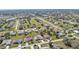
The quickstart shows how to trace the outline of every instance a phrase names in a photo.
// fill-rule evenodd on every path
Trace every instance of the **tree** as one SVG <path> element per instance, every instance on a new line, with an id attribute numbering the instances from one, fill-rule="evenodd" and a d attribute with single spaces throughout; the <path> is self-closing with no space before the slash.
<path id="1" fill-rule="evenodd" d="M 68 38 L 64 38 L 64 41 L 63 41 L 65 45 L 75 49 L 76 47 L 76 49 L 79 48 L 79 39 L 73 38 L 72 39 Z"/>
<path id="2" fill-rule="evenodd" d="M 63 41 L 65 45 L 71 47 L 70 40 L 71 42 L 71 39 L 66 37 L 65 37 Z"/>

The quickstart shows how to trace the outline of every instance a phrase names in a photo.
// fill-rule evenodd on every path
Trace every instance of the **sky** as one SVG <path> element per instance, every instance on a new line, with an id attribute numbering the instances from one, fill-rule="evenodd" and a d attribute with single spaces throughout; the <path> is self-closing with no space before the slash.
<path id="1" fill-rule="evenodd" d="M 0 9 L 79 9 L 79 1 L 77 0 L 0 0 Z"/>

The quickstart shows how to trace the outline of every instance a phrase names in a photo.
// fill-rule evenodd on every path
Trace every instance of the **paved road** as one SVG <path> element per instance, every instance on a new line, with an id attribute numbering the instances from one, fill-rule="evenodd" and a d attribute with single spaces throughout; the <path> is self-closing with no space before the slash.
<path id="1" fill-rule="evenodd" d="M 6 49 L 9 49 L 10 46 L 6 46 Z"/>
<path id="2" fill-rule="evenodd" d="M 38 19 L 50 25 L 52 25 L 50 26 L 58 29 L 61 29 L 62 31 L 62 28 L 55 25 L 48 21 L 47 21 L 40 17 L 35 17 Z"/>
<path id="3" fill-rule="evenodd" d="M 74 37 L 78 39 L 79 39 L 79 37 L 75 36 L 72 37 Z"/>
<path id="4" fill-rule="evenodd" d="M 19 25 L 19 20 L 16 20 L 15 32 L 16 30 L 17 32 Z"/>
<path id="5" fill-rule="evenodd" d="M 60 20 L 60 21 L 69 23 L 70 24 L 79 24 L 79 23 L 70 21 L 71 20 Z"/>

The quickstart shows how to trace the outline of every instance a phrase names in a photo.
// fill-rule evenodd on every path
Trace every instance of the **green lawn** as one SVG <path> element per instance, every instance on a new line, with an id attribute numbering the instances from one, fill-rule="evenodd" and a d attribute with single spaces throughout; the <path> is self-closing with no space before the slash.
<path id="1" fill-rule="evenodd" d="M 13 40 L 23 39 L 27 36 L 23 35 L 17 35 L 15 36 L 11 36 L 12 41 Z"/>
<path id="2" fill-rule="evenodd" d="M 34 20 L 31 20 L 32 25 L 35 24 L 36 24 L 36 27 L 42 27 L 41 24 L 33 19 Z"/>

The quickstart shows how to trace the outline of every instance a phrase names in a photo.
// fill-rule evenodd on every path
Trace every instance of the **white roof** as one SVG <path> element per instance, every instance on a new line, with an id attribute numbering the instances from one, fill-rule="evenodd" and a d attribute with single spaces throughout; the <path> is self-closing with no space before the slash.
<path id="1" fill-rule="evenodd" d="M 75 33 L 79 33 L 79 31 L 78 30 L 74 30 Z"/>

